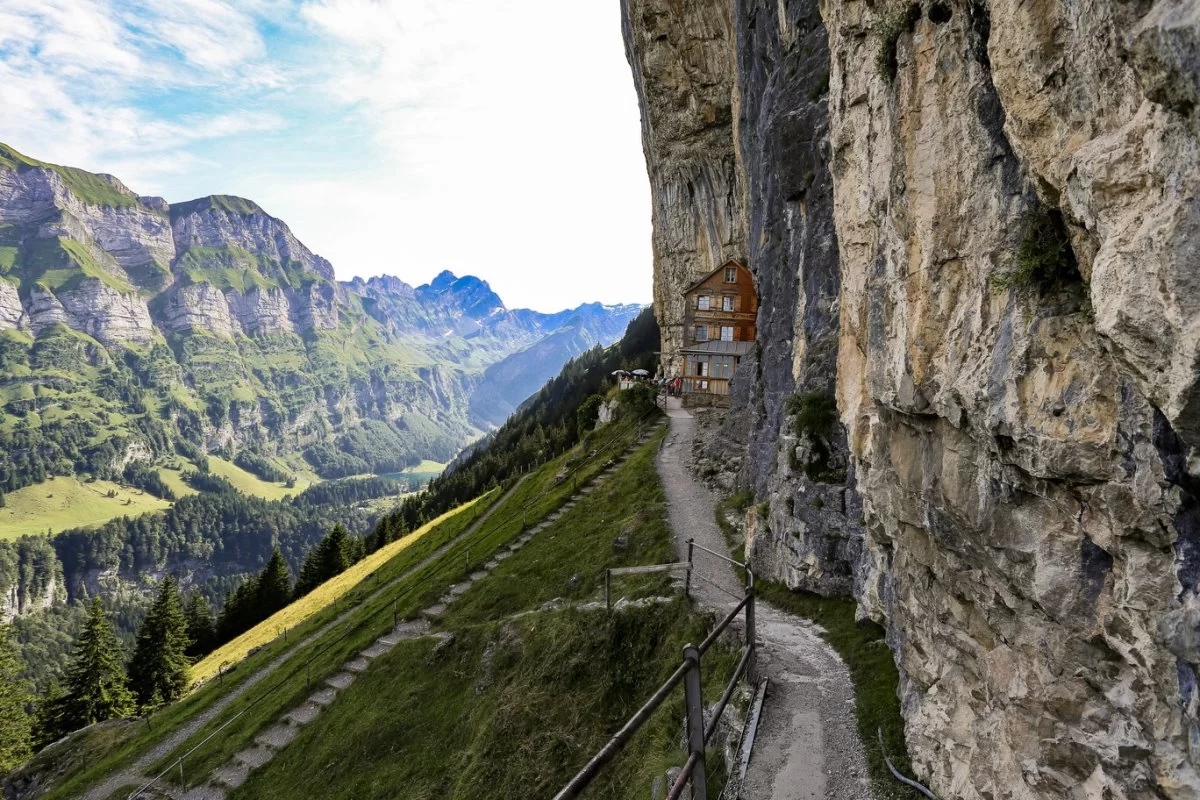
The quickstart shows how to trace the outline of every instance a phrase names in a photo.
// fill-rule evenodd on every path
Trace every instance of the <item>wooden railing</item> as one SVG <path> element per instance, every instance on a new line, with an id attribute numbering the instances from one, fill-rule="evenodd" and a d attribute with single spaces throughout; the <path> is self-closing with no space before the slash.
<path id="1" fill-rule="evenodd" d="M 752 683 L 756 680 L 755 607 L 754 575 L 749 566 L 689 541 L 688 561 L 642 567 L 617 568 L 606 570 L 606 605 L 611 609 L 611 580 L 614 576 L 686 569 L 685 592 L 690 592 L 691 577 L 709 580 L 693 570 L 693 553 L 697 549 L 745 569 L 747 577 L 745 593 L 737 606 L 722 619 L 699 645 L 687 644 L 683 649 L 683 661 L 643 706 L 630 718 L 557 795 L 553 800 L 570 800 L 578 797 L 682 682 L 684 686 L 688 757 L 667 795 L 667 800 L 679 800 L 690 783 L 692 800 L 707 800 L 706 746 L 716 732 L 718 723 L 743 676 Z M 720 635 L 743 612 L 745 616 L 745 642 L 740 660 L 707 725 L 704 719 L 701 677 L 701 659 Z"/>

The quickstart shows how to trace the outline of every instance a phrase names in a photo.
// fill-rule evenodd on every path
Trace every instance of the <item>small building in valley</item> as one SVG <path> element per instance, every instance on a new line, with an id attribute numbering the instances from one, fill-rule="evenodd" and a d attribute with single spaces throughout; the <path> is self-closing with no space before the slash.
<path id="1" fill-rule="evenodd" d="M 740 360 L 753 346 L 756 336 L 758 300 L 752 277 L 748 269 L 737 260 L 730 260 L 685 290 L 685 328 L 683 358 L 682 391 L 686 394 L 728 395 L 730 383 Z"/>

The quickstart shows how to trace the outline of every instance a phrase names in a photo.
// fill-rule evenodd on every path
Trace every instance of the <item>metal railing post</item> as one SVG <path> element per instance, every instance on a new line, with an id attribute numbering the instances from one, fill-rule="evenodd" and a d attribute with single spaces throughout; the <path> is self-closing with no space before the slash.
<path id="1" fill-rule="evenodd" d="M 749 657 L 747 665 L 747 681 L 752 684 L 757 683 L 757 670 L 756 666 L 757 658 L 756 636 L 755 591 L 753 584 L 753 579 L 751 576 L 750 584 L 746 590 L 747 600 L 745 609 L 746 617 L 746 638 L 749 651 Z"/>
<path id="2" fill-rule="evenodd" d="M 692 574 L 694 567 L 693 559 L 694 547 L 694 539 L 688 538 L 688 555 L 687 559 L 688 565 L 687 573 L 685 579 L 685 596 L 691 598 L 690 589 Z"/>
<path id="3" fill-rule="evenodd" d="M 183 765 L 183 761 L 182 756 L 179 760 L 180 784 L 182 788 L 186 789 L 187 788 L 184 777 Z"/>
<path id="4" fill-rule="evenodd" d="M 687 644 L 684 648 L 684 658 L 690 664 L 684 679 L 689 755 L 698 757 L 692 773 L 692 800 L 707 800 L 705 753 L 705 726 L 703 716 L 703 702 L 701 692 L 700 657 L 699 651 L 693 644 Z"/>
<path id="5" fill-rule="evenodd" d="M 605 578 L 605 588 L 606 610 L 610 612 L 612 607 L 611 600 L 611 569 L 606 569 Z"/>

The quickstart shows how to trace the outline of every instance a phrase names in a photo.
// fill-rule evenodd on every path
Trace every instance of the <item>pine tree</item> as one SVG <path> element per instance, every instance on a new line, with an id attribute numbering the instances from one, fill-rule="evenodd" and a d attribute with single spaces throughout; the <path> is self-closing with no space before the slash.
<path id="1" fill-rule="evenodd" d="M 291 577 L 286 563 L 278 547 L 275 547 L 271 558 L 257 578 L 256 594 L 258 615 L 262 620 L 289 604 L 292 595 Z"/>
<path id="2" fill-rule="evenodd" d="M 349 567 L 352 562 L 348 552 L 350 536 L 347 530 L 340 524 L 336 524 L 322 542 L 321 564 L 323 575 L 322 582 L 339 574 Z"/>
<path id="3" fill-rule="evenodd" d="M 196 658 L 203 656 L 214 649 L 216 632 L 214 616 L 208 600 L 202 594 L 195 594 L 190 598 L 185 611 L 188 636 L 191 642 L 185 653 L 191 657 Z"/>
<path id="4" fill-rule="evenodd" d="M 383 548 L 393 540 L 392 526 L 390 516 L 385 515 L 379 521 L 373 534 L 371 545 L 371 551 L 374 552 Z"/>
<path id="5" fill-rule="evenodd" d="M 312 548 L 305 557 L 295 589 L 295 597 L 299 598 L 307 594 L 326 581 L 342 572 L 356 560 L 354 552 L 355 544 L 361 545 L 361 540 L 354 541 L 347 530 L 338 523 L 321 541 L 318 545 Z"/>
<path id="6" fill-rule="evenodd" d="M 135 653 L 130 664 L 130 684 L 141 706 L 150 707 L 177 699 L 188 687 L 190 680 L 190 662 L 185 652 L 190 642 L 187 632 L 187 623 L 175 580 L 167 576 L 139 632 Z"/>
<path id="7" fill-rule="evenodd" d="M 251 577 L 240 584 L 234 591 L 227 593 L 218 626 L 218 639 L 222 642 L 229 641 L 253 625 L 257 620 L 253 615 L 254 611 L 253 607 L 256 591 L 256 579 Z"/>
<path id="8" fill-rule="evenodd" d="M 51 680 L 36 705 L 34 724 L 34 738 L 36 747 L 41 748 L 60 739 L 69 731 L 62 717 L 64 692 L 57 681 Z"/>
<path id="9" fill-rule="evenodd" d="M 0 624 L 0 775 L 8 773 L 31 756 L 31 720 L 25 709 L 30 697 L 27 685 L 19 678 L 20 666 L 17 650 L 10 626 Z"/>
<path id="10" fill-rule="evenodd" d="M 76 643 L 72 662 L 67 668 L 65 677 L 66 691 L 57 712 L 65 732 L 98 722 L 127 715 L 133 711 L 133 698 L 127 686 L 120 645 L 103 609 L 98 596 L 91 602 L 85 627 Z"/>

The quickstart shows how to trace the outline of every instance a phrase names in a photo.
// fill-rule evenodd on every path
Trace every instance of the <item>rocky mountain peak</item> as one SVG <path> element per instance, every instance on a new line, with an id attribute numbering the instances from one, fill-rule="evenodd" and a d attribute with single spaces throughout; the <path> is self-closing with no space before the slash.
<path id="1" fill-rule="evenodd" d="M 448 270 L 443 270 L 431 282 L 416 289 L 418 299 L 428 301 L 437 300 L 447 305 L 460 309 L 463 314 L 473 320 L 482 320 L 492 315 L 506 310 L 502 301 L 486 281 L 471 275 L 458 277 Z"/>
<path id="2" fill-rule="evenodd" d="M 173 220 L 188 215 L 212 211 L 244 217 L 257 216 L 270 216 L 264 209 L 252 200 L 230 195 L 212 195 L 171 205 L 170 212 Z M 284 222 L 271 218 L 285 227 Z"/>
<path id="3" fill-rule="evenodd" d="M 365 294 L 366 290 L 394 297 L 405 298 L 411 298 L 415 296 L 415 288 L 398 277 L 388 275 L 371 276 L 368 280 L 363 281 L 358 277 L 350 284 L 359 288 L 359 293 Z"/>

